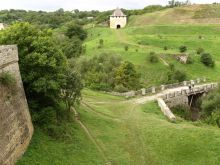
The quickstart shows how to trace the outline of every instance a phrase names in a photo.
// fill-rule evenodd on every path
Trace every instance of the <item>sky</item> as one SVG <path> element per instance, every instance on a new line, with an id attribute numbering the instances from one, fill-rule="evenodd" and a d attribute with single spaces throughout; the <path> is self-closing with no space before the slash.
<path id="1" fill-rule="evenodd" d="M 70 10 L 70 11 L 75 9 L 84 10 L 102 10 L 100 11 L 114 9 L 117 7 L 128 9 L 141 9 L 148 5 L 158 5 L 158 4 L 162 5 L 166 5 L 168 2 L 168 0 L 0 0 L 0 10 L 7 9 L 16 9 L 33 10 L 54 11 L 60 8 L 62 8 L 65 10 Z M 196 3 L 200 4 L 217 2 L 220 3 L 220 0 L 191 0 L 192 3 Z"/>

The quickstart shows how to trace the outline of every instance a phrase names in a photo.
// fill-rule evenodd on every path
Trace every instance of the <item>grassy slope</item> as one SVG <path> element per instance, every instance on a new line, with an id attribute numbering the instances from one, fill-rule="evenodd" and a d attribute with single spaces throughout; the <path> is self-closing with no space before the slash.
<path id="1" fill-rule="evenodd" d="M 86 43 L 87 49 L 86 57 L 89 57 L 106 52 L 119 55 L 125 60 L 129 60 L 135 64 L 142 75 L 142 79 L 144 83 L 148 86 L 156 84 L 160 84 L 165 78 L 168 68 L 161 60 L 158 64 L 153 64 L 149 63 L 147 59 L 149 52 L 154 51 L 159 54 L 175 53 L 179 53 L 178 49 L 180 45 L 185 45 L 189 48 L 188 52 L 195 61 L 193 65 L 186 65 L 178 63 L 174 58 L 168 56 L 166 60 L 167 63 L 174 63 L 178 69 L 185 71 L 190 79 L 195 78 L 201 77 L 205 76 L 212 80 L 218 80 L 220 72 L 220 58 L 219 54 L 220 50 L 219 44 L 220 44 L 220 25 L 154 25 L 148 26 L 136 26 L 138 27 L 128 26 L 127 28 L 119 30 L 114 30 L 107 28 L 94 28 L 89 30 L 89 37 Z M 216 61 L 216 68 L 212 69 L 206 67 L 200 63 L 200 59 L 198 55 L 196 55 L 196 50 L 200 47 L 204 48 L 207 52 L 211 53 Z M 99 39 L 104 39 L 104 48 L 100 49 L 97 49 Z M 129 51 L 125 52 L 124 47 L 125 45 L 129 45 Z M 168 46 L 169 50 L 167 51 L 163 50 L 164 46 Z M 199 39 L 200 34 L 204 39 Z M 138 44 L 140 41 L 142 45 Z"/>
<path id="2" fill-rule="evenodd" d="M 170 123 L 163 115 L 156 104 L 152 102 L 141 106 L 134 105 L 132 101 L 127 101 L 122 98 L 85 90 L 83 93 L 84 98 L 83 100 L 87 105 L 82 104 L 78 110 L 82 121 L 87 127 L 102 149 L 108 160 L 117 165 L 143 165 L 150 164 L 154 165 L 173 164 L 188 165 L 192 164 L 207 165 L 218 164 L 220 160 L 220 150 L 219 146 L 220 140 L 220 131 L 218 128 L 205 125 L 197 124 L 198 126 L 190 122 L 180 121 L 177 123 Z M 95 147 L 88 139 L 85 134 L 79 126 L 75 124 L 70 124 L 70 127 L 75 131 L 73 140 L 64 142 L 55 141 L 49 138 L 40 131 L 36 130 L 30 147 L 22 159 L 18 163 L 18 165 L 35 165 L 39 164 L 46 165 L 54 164 L 59 165 L 85 165 L 104 165 L 102 157 Z"/>
<path id="3" fill-rule="evenodd" d="M 90 107 L 83 105 L 79 108 L 81 119 L 96 139 L 110 161 L 119 165 L 172 164 L 188 165 L 193 164 L 205 165 L 220 164 L 220 150 L 219 146 L 220 138 L 220 130 L 214 127 L 203 125 L 195 126 L 195 124 L 183 121 L 175 124 L 167 121 L 154 102 L 141 106 L 135 106 L 130 102 L 126 102 L 121 98 L 85 90 L 83 93 L 84 100 Z M 162 62 L 155 64 L 150 64 L 146 59 L 150 51 L 154 51 L 158 53 L 164 53 L 163 47 L 167 45 L 170 49 L 166 53 L 174 53 L 178 52 L 178 47 L 183 44 L 189 46 L 189 53 L 195 55 L 195 49 L 199 47 L 203 47 L 214 56 L 217 61 L 217 67 L 214 69 L 208 69 L 199 63 L 199 57 L 193 56 L 196 62 L 192 65 L 183 65 L 178 63 L 173 59 L 168 57 L 166 61 L 170 63 L 175 63 L 179 69 L 187 71 L 190 78 L 206 76 L 213 80 L 217 80 L 220 72 L 220 57 L 218 54 L 220 51 L 220 25 L 195 25 L 194 22 L 189 25 L 179 25 L 175 24 L 159 25 L 154 24 L 150 25 L 133 23 L 132 19 L 128 27 L 117 31 L 106 28 L 94 28 L 89 30 L 89 37 L 86 42 L 87 48 L 87 58 L 104 52 L 108 52 L 120 55 L 123 59 L 132 61 L 137 67 L 142 74 L 142 79 L 147 85 L 158 84 L 164 79 L 165 74 L 168 69 Z M 64 142 L 54 140 L 50 138 L 37 129 L 29 149 L 22 159 L 18 163 L 18 165 L 40 164 L 45 165 L 49 165 L 53 164 L 60 165 L 78 165 L 82 164 L 91 165 L 104 164 L 101 155 L 93 144 L 77 124 L 70 123 L 69 127 L 73 131 L 75 136 L 72 140 Z M 96 49 L 100 38 L 105 39 L 104 48 Z M 129 51 L 125 53 L 124 45 L 129 45 Z M 199 40 L 198 35 L 202 35 L 205 39 Z M 145 42 L 145 45 L 138 45 L 139 41 Z M 192 16 L 192 12 L 187 14 Z M 163 17 L 160 15 L 162 21 Z"/>
<path id="4" fill-rule="evenodd" d="M 220 22 L 220 5 L 194 5 L 190 6 L 172 8 L 152 13 L 148 13 L 140 16 L 131 16 L 129 19 L 129 25 L 133 26 L 154 25 L 175 24 L 219 24 Z"/>
<path id="5" fill-rule="evenodd" d="M 68 126 L 69 131 L 73 134 L 71 138 L 71 140 L 66 141 L 56 140 L 49 137 L 40 130 L 39 129 L 35 129 L 34 135 L 32 139 L 31 145 L 29 146 L 28 151 L 23 155 L 22 159 L 17 162 L 17 165 L 77 165 L 104 164 L 104 161 L 99 153 L 96 148 L 83 131 L 80 127 L 80 126 L 75 123 L 69 123 Z"/>

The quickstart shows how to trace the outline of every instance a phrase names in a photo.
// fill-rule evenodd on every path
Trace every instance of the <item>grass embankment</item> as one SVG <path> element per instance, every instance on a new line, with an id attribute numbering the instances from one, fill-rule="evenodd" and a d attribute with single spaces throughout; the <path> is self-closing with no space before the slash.
<path id="1" fill-rule="evenodd" d="M 220 142 L 220 131 L 218 128 L 205 125 L 201 125 L 197 126 L 190 122 L 183 121 L 176 123 L 171 123 L 165 118 L 156 104 L 152 102 L 144 105 L 135 105 L 132 100 L 124 100 L 123 98 L 111 96 L 87 90 L 83 92 L 83 103 L 79 108 L 80 118 L 102 149 L 107 158 L 112 164 L 125 165 L 130 164 L 134 165 L 159 164 L 193 164 L 205 164 L 207 165 L 218 164 L 220 160 L 220 148 L 218 147 Z M 80 127 L 76 124 L 71 123 L 69 127 L 74 130 L 73 140 L 64 142 L 60 142 L 53 140 L 45 135 L 41 131 L 36 130 L 31 146 L 23 158 L 19 161 L 18 165 L 33 164 L 51 164 L 70 165 L 74 164 L 78 165 L 83 164 L 91 165 L 104 164 L 102 157 L 95 146 L 87 137 Z"/>
<path id="2" fill-rule="evenodd" d="M 169 68 L 167 67 L 166 63 L 170 63 L 175 64 L 176 68 L 186 72 L 189 79 L 195 79 L 199 77 L 206 77 L 216 82 L 219 78 L 220 72 L 220 58 L 219 54 L 220 50 L 219 44 L 220 44 L 220 25 L 153 25 L 151 26 L 140 26 L 136 27 L 128 26 L 126 29 L 114 30 L 107 28 L 93 28 L 89 30 L 89 36 L 85 44 L 87 49 L 86 56 L 89 57 L 103 53 L 120 55 L 124 60 L 128 60 L 135 64 L 142 77 L 142 82 L 147 86 L 164 83 L 163 82 L 166 78 L 167 72 Z M 195 54 L 198 48 L 202 48 L 213 56 L 216 61 L 216 65 L 215 69 L 204 66 L 200 61 L 200 55 Z M 191 58 L 194 60 L 194 64 L 182 64 L 175 59 L 172 55 L 163 55 L 166 54 L 179 54 L 179 47 L 183 45 L 187 46 L 188 50 L 186 53 L 190 54 Z M 160 55 L 158 56 L 164 58 L 158 62 L 160 63 L 153 64 L 148 61 L 149 53 L 153 51 Z M 100 49 L 97 49 L 100 39 L 104 39 L 104 47 Z M 128 52 L 124 50 L 125 45 L 129 46 Z M 165 46 L 169 48 L 166 52 L 164 49 Z"/>

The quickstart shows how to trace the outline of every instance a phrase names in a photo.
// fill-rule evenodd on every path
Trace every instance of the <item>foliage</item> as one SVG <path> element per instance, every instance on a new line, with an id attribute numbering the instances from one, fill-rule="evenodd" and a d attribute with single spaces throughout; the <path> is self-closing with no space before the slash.
<path id="1" fill-rule="evenodd" d="M 128 51 L 129 50 L 129 46 L 127 45 L 124 46 L 125 51 Z"/>
<path id="2" fill-rule="evenodd" d="M 62 87 L 62 91 L 61 96 L 64 101 L 69 112 L 71 111 L 71 107 L 74 107 L 74 104 L 79 102 L 79 100 L 81 96 L 81 91 L 83 87 L 79 73 L 78 73 L 72 69 L 68 69 L 65 74 L 65 82 L 63 86 Z"/>
<path id="3" fill-rule="evenodd" d="M 122 59 L 117 56 L 108 54 L 102 54 L 98 56 L 95 56 L 92 58 L 91 59 L 83 58 L 79 60 L 78 61 L 76 65 L 77 65 L 77 70 L 79 70 L 81 74 L 84 81 L 85 85 L 86 86 L 92 89 L 99 90 L 104 90 L 106 91 L 113 90 L 115 85 L 114 82 L 114 77 L 116 69 L 120 66 L 121 60 Z"/>
<path id="4" fill-rule="evenodd" d="M 178 7 L 182 6 L 189 5 L 191 4 L 189 0 L 187 0 L 184 2 L 173 0 L 172 0 L 168 2 L 169 6 L 172 7 Z"/>
<path id="5" fill-rule="evenodd" d="M 155 52 L 150 52 L 149 57 L 149 62 L 152 63 L 158 63 L 159 61 L 159 59 Z"/>
<path id="6" fill-rule="evenodd" d="M 41 30 L 34 26 L 27 23 L 15 23 L 0 34 L 0 44 L 17 44 L 19 53 L 19 63 L 23 82 L 25 91 L 27 98 L 32 114 L 33 122 L 43 127 L 48 124 L 44 121 L 54 121 L 53 123 L 58 123 L 60 119 L 58 114 L 60 114 L 60 110 L 59 105 L 61 101 L 60 94 L 61 89 L 66 85 L 69 80 L 65 76 L 65 70 L 69 67 L 66 59 L 59 47 L 55 44 L 53 36 L 51 30 Z M 79 86 L 75 86 L 75 91 L 82 88 Z M 51 116 L 51 120 L 47 119 Z M 76 77 L 72 77 L 73 79 Z"/>
<path id="7" fill-rule="evenodd" d="M 202 63 L 208 67 L 214 67 L 215 66 L 215 62 L 211 55 L 208 53 L 204 53 L 202 54 L 200 59 Z"/>
<path id="8" fill-rule="evenodd" d="M 67 31 L 66 29 L 65 35 L 69 37 L 70 38 L 77 37 L 82 41 L 84 41 L 87 37 L 87 33 L 80 25 L 73 23 L 69 23 L 67 26 Z"/>
<path id="9" fill-rule="evenodd" d="M 61 40 L 57 41 L 59 45 L 60 48 L 64 54 L 68 59 L 72 58 L 76 58 L 80 56 L 83 52 L 83 50 L 82 41 L 76 37 L 73 37 L 69 39 L 70 38 L 65 37 Z"/>
<path id="10" fill-rule="evenodd" d="M 213 91 L 206 96 L 202 99 L 201 107 L 202 111 L 202 119 L 206 122 L 210 124 L 213 124 L 218 126 L 219 128 L 220 126 L 220 87 L 218 87 L 218 89 L 214 91 Z"/>
<path id="11" fill-rule="evenodd" d="M 193 64 L 194 61 L 192 57 L 190 56 L 188 56 L 186 63 L 189 64 Z"/>
<path id="12" fill-rule="evenodd" d="M 198 48 L 196 52 L 197 52 L 198 56 L 199 55 L 203 53 L 204 53 L 204 49 L 202 48 Z"/>
<path id="13" fill-rule="evenodd" d="M 167 46 L 164 46 L 164 49 L 165 51 L 169 49 L 168 48 Z"/>
<path id="14" fill-rule="evenodd" d="M 16 81 L 13 75 L 8 72 L 3 72 L 1 73 L 0 74 L 0 87 L 2 85 L 7 87 L 9 88 L 13 87 L 12 88 L 15 86 L 16 82 Z"/>
<path id="15" fill-rule="evenodd" d="M 126 88 L 130 90 L 138 89 L 140 86 L 140 76 L 137 72 L 134 65 L 130 62 L 126 61 L 122 63 L 116 71 L 115 77 L 115 81 L 116 85 L 121 85 Z"/>
<path id="16" fill-rule="evenodd" d="M 189 107 L 182 105 L 180 105 L 172 108 L 172 112 L 176 115 L 186 120 L 191 120 L 191 112 Z"/>
<path id="17" fill-rule="evenodd" d="M 178 70 L 174 67 L 176 66 L 172 64 L 169 65 L 170 71 L 168 71 L 167 76 L 167 83 L 172 83 L 181 82 L 187 79 L 187 76 L 185 72 L 180 70 Z"/>
<path id="18" fill-rule="evenodd" d="M 183 45 L 179 47 L 180 52 L 183 53 L 187 51 L 187 47 Z"/>

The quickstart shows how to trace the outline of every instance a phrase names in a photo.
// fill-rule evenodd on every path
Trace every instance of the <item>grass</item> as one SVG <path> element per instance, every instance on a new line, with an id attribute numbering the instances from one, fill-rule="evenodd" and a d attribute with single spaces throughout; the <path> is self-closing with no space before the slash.
<path id="1" fill-rule="evenodd" d="M 80 114 L 80 118 L 92 135 L 102 149 L 109 162 L 118 165 L 144 165 L 149 164 L 156 165 L 171 164 L 190 165 L 192 164 L 207 165 L 219 164 L 220 158 L 220 148 L 218 147 L 220 142 L 220 128 L 209 126 L 202 124 L 198 126 L 192 122 L 180 121 L 176 123 L 169 122 L 159 109 L 156 103 L 152 102 L 142 105 L 137 105 L 133 104 L 133 100 L 126 100 L 120 97 L 110 96 L 106 94 L 94 92 L 89 90 L 83 90 L 84 101 L 89 107 L 83 104 L 78 109 Z M 87 137 L 80 127 L 75 123 L 69 123 L 69 129 L 74 132 L 74 137 L 70 140 L 64 142 L 51 139 L 38 129 L 35 130 L 35 134 L 31 144 L 24 157 L 16 164 L 21 165 L 37 164 L 48 165 L 52 163 L 58 165 L 78 165 L 82 164 L 91 165 L 101 165 L 105 163 L 101 155 L 95 146 Z"/>
<path id="2" fill-rule="evenodd" d="M 191 56 L 195 63 L 190 65 L 185 65 L 178 62 L 171 56 L 167 56 L 165 60 L 166 62 L 175 64 L 177 68 L 186 72 L 189 79 L 195 79 L 201 77 L 206 77 L 213 81 L 218 81 L 220 73 L 220 57 L 219 55 L 220 49 L 219 45 L 220 41 L 220 25 L 152 25 L 150 26 L 140 26 L 136 27 L 130 26 L 124 29 L 118 30 L 114 30 L 107 28 L 93 28 L 89 30 L 89 37 L 85 43 L 87 48 L 86 57 L 91 57 L 103 53 L 115 54 L 121 56 L 125 60 L 130 61 L 136 65 L 136 67 L 142 76 L 142 81 L 145 86 L 157 85 L 163 83 L 166 79 L 168 68 L 161 59 L 159 63 L 153 64 L 148 61 L 150 51 L 155 52 L 160 55 L 169 54 L 179 54 L 179 47 L 184 44 L 188 49 L 187 53 Z M 201 47 L 207 52 L 211 53 L 216 61 L 216 68 L 211 69 L 203 65 L 200 61 L 200 56 L 196 54 L 196 50 Z M 97 48 L 99 39 L 104 39 L 104 47 L 100 49 Z M 124 50 L 126 44 L 129 48 L 128 52 Z M 167 51 L 163 50 L 165 46 L 169 47 Z M 202 35 L 202 39 L 198 37 Z"/>
<path id="3" fill-rule="evenodd" d="M 135 105 L 133 100 L 126 100 L 121 97 L 111 96 L 106 94 L 85 89 L 83 92 L 83 102 L 78 109 L 80 115 L 80 119 L 85 125 L 102 150 L 108 161 L 115 165 L 162 165 L 166 164 L 170 165 L 174 164 L 183 165 L 207 165 L 220 164 L 220 129 L 216 127 L 181 120 L 176 123 L 172 123 L 167 120 L 161 112 L 156 103 L 152 102 L 142 105 Z M 132 16 L 129 21 L 129 25 L 125 29 L 115 30 L 98 27 L 88 29 L 88 37 L 85 43 L 86 47 L 86 58 L 90 58 L 101 53 L 114 54 L 134 63 L 137 69 L 141 74 L 142 83 L 146 86 L 157 85 L 163 83 L 166 78 L 166 74 L 169 69 L 162 60 L 155 64 L 150 63 L 148 59 L 150 52 L 154 52 L 160 55 L 169 54 L 175 54 L 179 53 L 179 46 L 186 45 L 188 49 L 187 54 L 188 52 L 195 62 L 189 65 L 185 65 L 178 62 L 170 55 L 165 55 L 164 60 L 168 63 L 173 63 L 178 69 L 186 72 L 189 80 L 204 76 L 213 81 L 218 81 L 220 73 L 220 58 L 219 54 L 220 50 L 220 26 L 204 24 L 193 18 L 196 10 L 200 9 L 200 5 L 188 7 L 169 9 L 139 16 Z M 32 142 L 28 150 L 22 159 L 16 164 L 21 165 L 27 165 L 31 164 L 36 165 L 49 165 L 53 164 L 60 165 L 101 165 L 105 163 L 100 152 L 90 140 L 82 129 L 78 124 L 73 122 L 68 124 L 68 129 L 74 136 L 69 141 L 63 141 L 55 140 L 49 137 L 40 130 L 36 129 Z M 200 61 L 200 56 L 196 55 L 196 51 L 199 47 L 204 48 L 206 52 L 211 53 L 216 61 L 216 67 L 213 69 L 205 67 Z M 100 38 L 104 40 L 103 48 L 99 49 L 98 48 Z M 127 44 L 129 48 L 127 52 L 124 48 Z M 168 47 L 167 51 L 163 50 L 164 46 Z M 183 21 L 188 21 L 186 25 Z M 198 38 L 202 35 L 202 39 Z"/>

